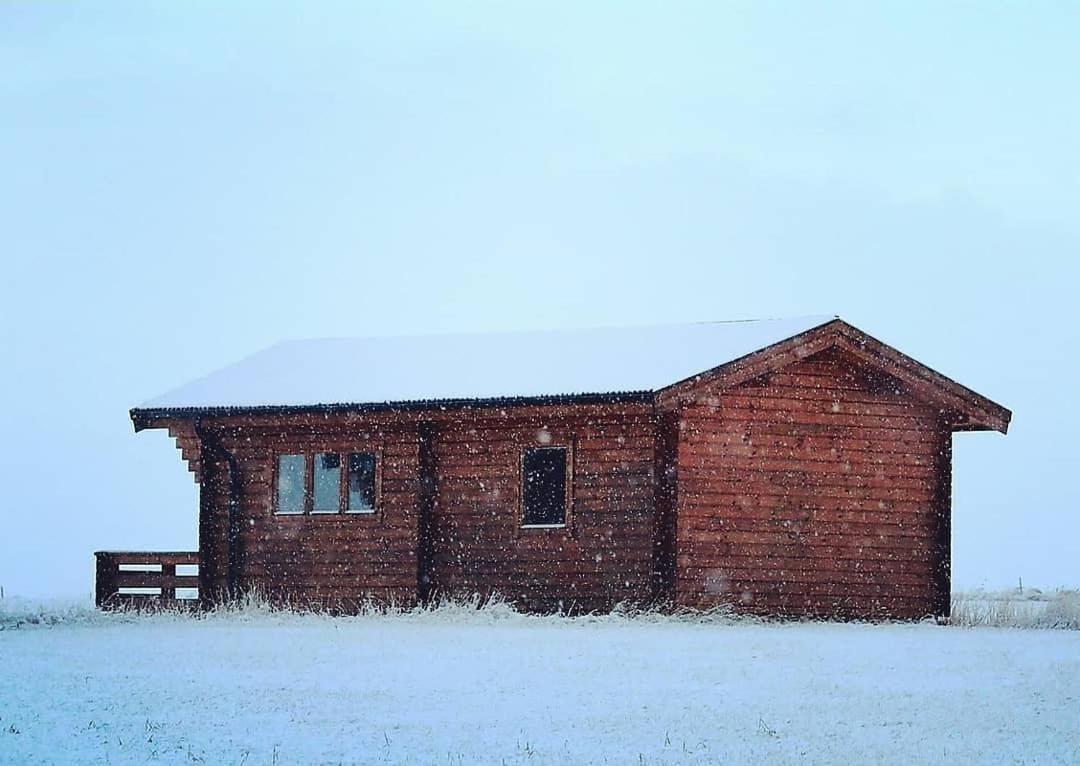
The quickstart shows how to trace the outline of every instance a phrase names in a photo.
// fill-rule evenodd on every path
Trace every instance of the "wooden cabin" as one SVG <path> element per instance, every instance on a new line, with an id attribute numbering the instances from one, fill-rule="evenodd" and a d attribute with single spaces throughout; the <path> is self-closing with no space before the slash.
<path id="1" fill-rule="evenodd" d="M 350 607 L 368 600 L 409 604 L 443 596 L 498 595 L 527 610 L 607 611 L 617 604 L 667 602 L 700 609 L 725 603 L 755 613 L 853 618 L 947 616 L 950 597 L 951 436 L 955 431 L 1006 430 L 1012 413 L 833 316 L 659 327 L 413 338 L 307 340 L 281 343 L 130 411 L 135 429 L 169 429 L 200 486 L 198 584 L 202 600 L 217 600 L 253 588 L 283 602 Z M 107 602 L 115 580 L 105 576 L 98 597 Z"/>

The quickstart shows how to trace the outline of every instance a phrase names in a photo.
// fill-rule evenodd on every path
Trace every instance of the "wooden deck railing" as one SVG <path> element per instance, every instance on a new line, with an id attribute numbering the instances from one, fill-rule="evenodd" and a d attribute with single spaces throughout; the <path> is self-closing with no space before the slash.
<path id="1" fill-rule="evenodd" d="M 97 607 L 106 609 L 127 606 L 156 608 L 161 606 L 198 605 L 198 573 L 199 557 L 197 552 L 110 552 L 100 551 L 95 553 L 96 563 L 95 600 Z"/>

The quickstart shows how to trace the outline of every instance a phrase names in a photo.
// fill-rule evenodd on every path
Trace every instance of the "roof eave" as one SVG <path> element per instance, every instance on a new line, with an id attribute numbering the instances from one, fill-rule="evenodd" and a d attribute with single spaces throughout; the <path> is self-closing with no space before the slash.
<path id="1" fill-rule="evenodd" d="M 963 417 L 952 426 L 954 431 L 990 430 L 1006 434 L 1013 413 L 1005 407 L 849 324 L 839 319 L 833 328 L 846 343 L 837 344 L 853 353 L 866 352 L 868 360 L 873 357 L 888 372 L 895 375 L 905 382 L 913 382 L 905 377 L 917 378 L 915 382 L 924 384 L 932 395 L 936 392 L 945 398 L 945 404 Z"/>
<path id="2" fill-rule="evenodd" d="M 262 416 L 380 412 L 416 412 L 457 409 L 521 406 L 552 406 L 572 404 L 652 403 L 654 395 L 653 391 L 627 391 L 619 392 L 555 395 L 396 401 L 392 402 L 315 404 L 311 405 L 238 405 L 186 407 L 132 407 L 129 414 L 136 432 L 167 426 L 167 421 L 247 416 Z"/>

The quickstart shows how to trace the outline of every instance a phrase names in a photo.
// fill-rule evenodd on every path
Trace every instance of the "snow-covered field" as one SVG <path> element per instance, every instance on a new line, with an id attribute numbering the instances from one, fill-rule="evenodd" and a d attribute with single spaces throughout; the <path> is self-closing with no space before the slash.
<path id="1" fill-rule="evenodd" d="M 45 613 L 55 624 L 21 624 L 33 610 L 0 615 L 0 715 L 0 763 L 201 763 L 212 764 L 361 763 L 453 764 L 972 763 L 1080 764 L 1080 631 L 945 627 L 928 624 L 884 625 L 732 622 L 651 617 L 556 618 L 520 616 L 503 607 L 335 619 L 251 611 L 195 619 L 177 616 L 100 615 L 81 608 Z"/>

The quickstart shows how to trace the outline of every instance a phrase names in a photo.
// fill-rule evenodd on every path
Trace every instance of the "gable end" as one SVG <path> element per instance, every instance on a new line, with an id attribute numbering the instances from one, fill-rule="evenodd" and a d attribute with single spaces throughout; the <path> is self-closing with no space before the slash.
<path id="1" fill-rule="evenodd" d="M 1011 419 L 1010 411 L 843 321 L 837 319 L 831 322 L 664 388 L 657 395 L 657 404 L 661 409 L 668 410 L 695 403 L 706 390 L 725 389 L 742 384 L 829 349 L 839 349 L 872 368 L 899 380 L 914 397 L 935 405 L 950 414 L 949 425 L 953 431 L 978 430 L 992 430 L 1006 433 Z"/>

